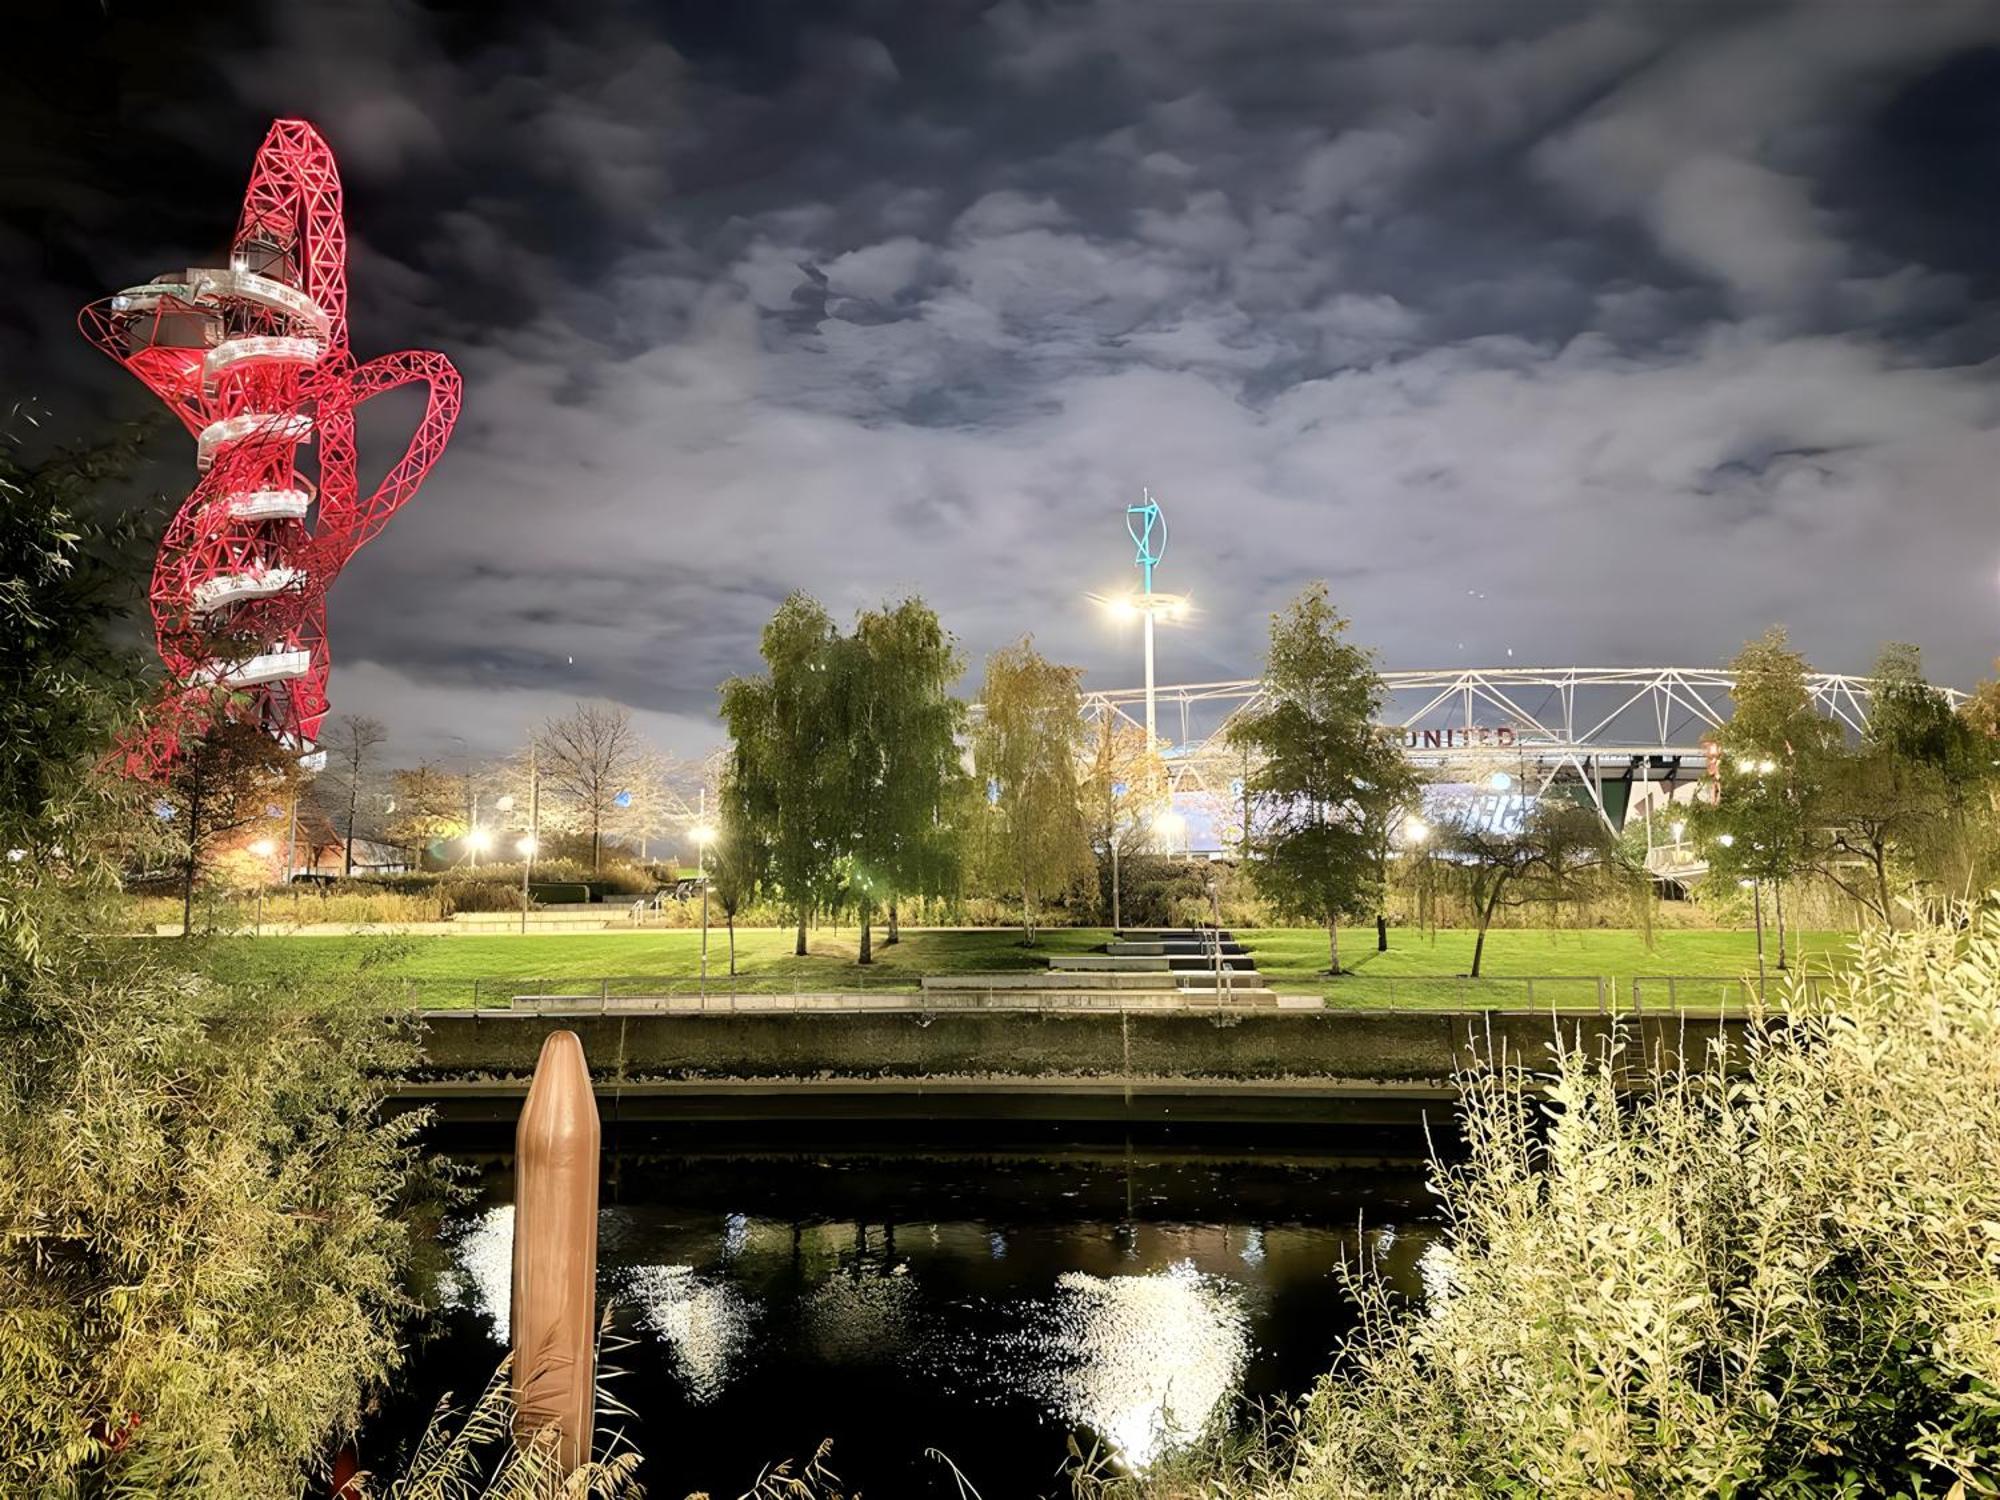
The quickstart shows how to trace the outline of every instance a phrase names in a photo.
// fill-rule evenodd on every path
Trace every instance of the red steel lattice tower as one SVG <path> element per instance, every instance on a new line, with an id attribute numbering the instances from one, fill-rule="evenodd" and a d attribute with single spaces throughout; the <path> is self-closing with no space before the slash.
<path id="1" fill-rule="evenodd" d="M 338 168 L 324 139 L 304 120 L 277 120 L 258 151 L 226 266 L 173 272 L 88 306 L 79 318 L 83 334 L 152 389 L 195 435 L 201 479 L 165 528 L 149 591 L 158 648 L 172 685 L 145 741 L 132 747 L 136 769 L 158 771 L 176 755 L 180 740 L 224 714 L 256 721 L 302 754 L 310 754 L 327 706 L 326 592 L 344 564 L 414 494 L 449 439 L 461 403 L 460 375 L 442 354 L 409 350 L 357 364 L 348 348 L 345 231 Z M 358 492 L 354 408 L 374 395 L 414 382 L 428 387 L 426 408 L 408 449 L 366 497 Z M 306 447 L 317 449 L 316 481 L 298 467 Z"/>

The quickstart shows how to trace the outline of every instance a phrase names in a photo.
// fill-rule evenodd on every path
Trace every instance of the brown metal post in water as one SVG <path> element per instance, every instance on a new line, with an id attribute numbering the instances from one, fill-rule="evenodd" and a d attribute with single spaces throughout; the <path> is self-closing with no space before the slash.
<path id="1" fill-rule="evenodd" d="M 580 1038 L 565 1029 L 546 1038 L 517 1128 L 511 1319 L 516 1440 L 525 1445 L 534 1434 L 553 1424 L 561 1433 L 556 1450 L 565 1473 L 589 1459 L 594 1421 L 594 1345 L 597 1319 L 595 1299 L 600 1123 Z"/>

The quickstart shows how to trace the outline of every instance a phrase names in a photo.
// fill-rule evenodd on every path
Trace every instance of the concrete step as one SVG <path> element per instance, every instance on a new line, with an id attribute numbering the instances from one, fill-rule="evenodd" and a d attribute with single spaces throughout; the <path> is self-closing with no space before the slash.
<path id="1" fill-rule="evenodd" d="M 1106 945 L 1106 951 L 1115 956 L 1195 956 L 1212 952 L 1212 944 L 1193 940 L 1113 940 Z M 1242 944 L 1226 940 L 1221 945 L 1224 954 L 1243 955 L 1249 951 Z"/>
<path id="2" fill-rule="evenodd" d="M 1000 971 L 989 973 L 975 972 L 922 977 L 921 984 L 925 991 L 963 989 L 1040 989 L 1056 982 L 1069 989 L 1163 991 L 1169 988 L 1169 975 L 1157 969 L 1144 972 L 1107 971 L 1097 972 L 1079 972 L 1040 970 Z"/>
<path id="3" fill-rule="evenodd" d="M 1204 928 L 1154 929 L 1121 929 L 1114 931 L 1114 937 L 1123 940 L 1147 942 L 1156 941 L 1201 941 L 1210 935 L 1211 929 Z M 1222 930 L 1221 935 L 1224 941 L 1233 941 L 1233 932 Z"/>
<path id="4" fill-rule="evenodd" d="M 1216 973 L 1212 967 L 1198 971 L 1175 971 L 1171 976 L 1178 987 L 1183 989 L 1214 985 Z M 1228 981 L 1231 986 L 1260 985 L 1265 983 L 1264 976 L 1253 967 L 1228 969 Z"/>
<path id="5" fill-rule="evenodd" d="M 1211 958 L 1201 955 L 1124 955 L 1087 953 L 1054 956 L 1049 960 L 1050 972 L 1106 972 L 1151 973 L 1212 969 L 1215 965 Z M 1241 970 L 1254 969 L 1256 960 L 1248 954 L 1230 955 L 1224 954 L 1223 967 Z"/>
<path id="6" fill-rule="evenodd" d="M 1220 992 L 1211 986 L 1206 988 L 1184 987 L 1178 992 L 1185 1000 L 1196 1003 L 1226 1003 L 1275 1007 L 1279 1004 L 1279 997 L 1275 991 L 1263 986 L 1232 986 Z M 1312 996 L 1312 1002 L 1315 1007 L 1323 1006 L 1323 1002 Z"/>

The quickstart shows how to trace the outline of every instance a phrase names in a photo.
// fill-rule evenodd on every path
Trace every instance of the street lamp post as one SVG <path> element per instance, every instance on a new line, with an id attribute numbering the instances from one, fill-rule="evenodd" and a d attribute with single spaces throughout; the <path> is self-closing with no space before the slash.
<path id="1" fill-rule="evenodd" d="M 518 841 L 517 850 L 522 857 L 522 874 L 520 930 L 523 936 L 527 931 L 527 919 L 530 901 L 529 890 L 530 873 L 537 844 L 536 838 L 531 834 Z"/>
<path id="2" fill-rule="evenodd" d="M 1112 901 L 1112 927 L 1114 935 L 1122 929 L 1120 902 L 1119 830 L 1114 820 L 1110 835 L 1110 848 L 1112 871 L 1111 893 Z"/>
<path id="3" fill-rule="evenodd" d="M 257 889 L 254 936 L 261 936 L 262 922 L 262 913 L 265 891 L 268 880 L 268 870 L 260 871 Z M 270 839 L 260 839 L 249 845 L 249 851 L 261 861 L 268 862 L 275 852 L 275 845 Z"/>
<path id="4" fill-rule="evenodd" d="M 708 967 L 709 892 L 705 861 L 707 849 L 717 836 L 715 829 L 703 820 L 691 830 L 698 852 L 698 876 L 701 893 L 701 935 L 700 958 L 701 991 L 705 998 Z M 705 788 L 702 788 L 700 800 L 701 809 L 705 815 Z"/>

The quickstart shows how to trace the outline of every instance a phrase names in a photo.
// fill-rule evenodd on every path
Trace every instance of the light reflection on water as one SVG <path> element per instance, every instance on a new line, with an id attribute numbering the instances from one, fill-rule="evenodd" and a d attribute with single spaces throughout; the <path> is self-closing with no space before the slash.
<path id="1" fill-rule="evenodd" d="M 1254 1361 L 1289 1352 L 1288 1366 L 1315 1368 L 1339 1332 L 1334 1326 L 1287 1326 L 1277 1303 L 1286 1296 L 1332 1307 L 1339 1300 L 1331 1279 L 1342 1256 L 1362 1249 L 1408 1281 L 1426 1236 L 1282 1224 L 936 1222 L 911 1224 L 794 1223 L 737 1212 L 689 1214 L 623 1204 L 602 1210 L 600 1287 L 627 1332 L 654 1349 L 672 1388 L 624 1381 L 617 1394 L 644 1414 L 650 1402 L 715 1413 L 761 1400 L 774 1375 L 796 1393 L 826 1381 L 895 1381 L 962 1408 L 1032 1407 L 1035 1425 L 1100 1441 L 1135 1468 L 1231 1414 Z M 469 1218 L 456 1249 L 455 1303 L 479 1321 L 494 1360 L 506 1344 L 513 1209 L 500 1202 Z M 926 1433 L 910 1437 L 914 1447 L 939 1440 Z"/>
<path id="2" fill-rule="evenodd" d="M 1202 1272 L 1183 1259 L 1163 1271 L 1105 1277 L 1077 1270 L 1060 1275 L 1055 1297 L 1023 1306 L 1024 1327 L 1014 1347 L 1020 1388 L 1036 1395 L 1058 1419 L 1101 1436 L 1128 1464 L 1143 1470 L 1166 1447 L 1198 1436 L 1235 1393 L 1249 1353 L 1249 1320 L 1242 1286 Z"/>

